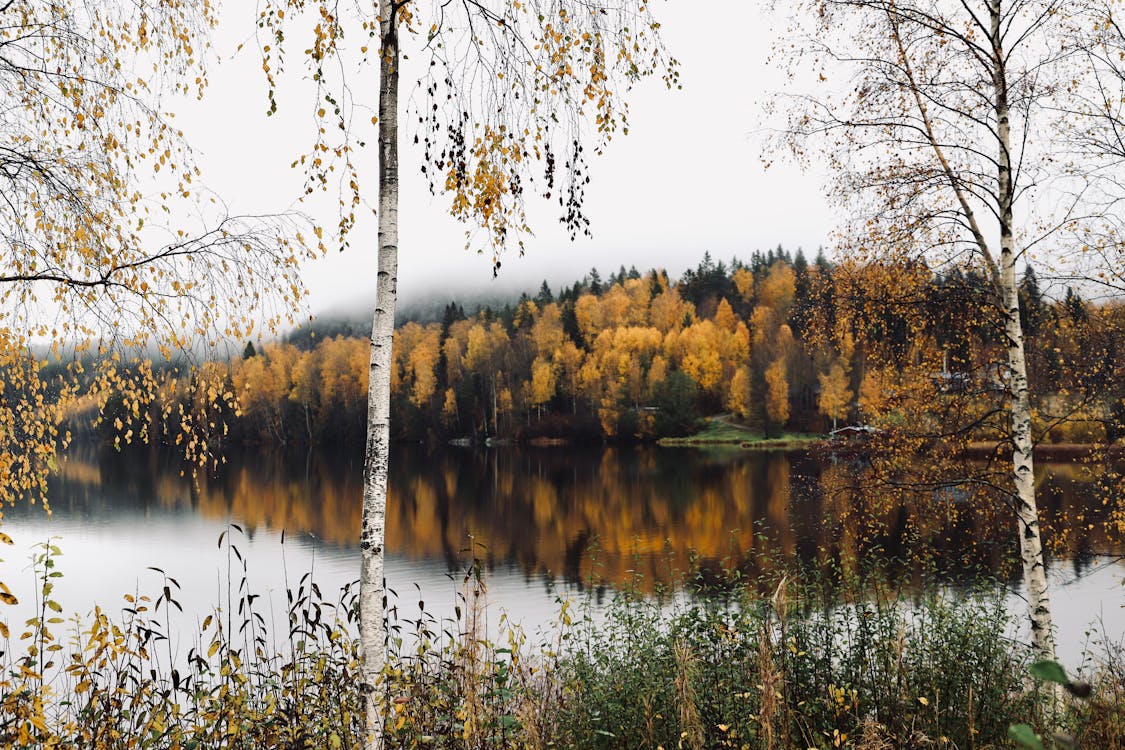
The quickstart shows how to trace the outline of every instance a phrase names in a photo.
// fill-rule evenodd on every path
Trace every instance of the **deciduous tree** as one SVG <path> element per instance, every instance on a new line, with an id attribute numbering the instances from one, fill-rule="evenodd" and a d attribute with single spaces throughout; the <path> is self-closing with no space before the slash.
<path id="1" fill-rule="evenodd" d="M 379 155 L 377 291 L 371 341 L 371 369 L 363 518 L 361 534 L 361 636 L 367 704 L 367 748 L 382 747 L 382 701 L 376 686 L 384 659 L 383 548 L 389 433 L 391 348 L 397 284 L 400 84 L 403 44 L 416 43 L 418 56 L 427 62 L 420 72 L 417 115 L 426 171 L 433 189 L 449 196 L 451 215 L 465 222 L 492 254 L 494 271 L 499 271 L 503 249 L 520 246 L 528 227 L 524 207 L 530 189 L 559 201 L 562 221 L 573 236 L 589 229 L 583 209 L 588 131 L 598 152 L 617 132 L 628 132 L 624 95 L 634 81 L 648 74 L 662 75 L 670 86 L 676 84 L 676 65 L 662 50 L 658 29 L 645 0 L 498 2 L 494 0 L 443 2 L 389 0 L 343 8 L 337 2 L 267 0 L 258 22 L 270 37 L 263 47 L 271 101 L 287 39 L 299 38 L 320 96 L 313 108 L 321 122 L 312 152 L 303 160 L 313 184 L 326 184 L 338 165 L 346 177 L 350 199 L 344 199 L 340 228 L 350 230 L 363 197 L 354 160 L 360 137 L 353 129 L 358 81 L 330 77 L 331 72 L 353 69 L 348 57 L 376 56 L 379 62 L 377 123 Z M 288 26 L 310 20 L 312 43 L 307 32 L 285 34 Z M 360 39 L 361 49 L 346 49 L 344 39 Z"/>
<path id="2" fill-rule="evenodd" d="M 779 357 L 765 370 L 766 394 L 766 412 L 768 424 L 772 427 L 783 428 L 789 417 L 789 387 L 785 357 Z"/>
<path id="3" fill-rule="evenodd" d="M 11 0 L 0 4 L 0 278 L 0 456 L 0 501 L 46 492 L 45 476 L 59 443 L 68 439 L 58 428 L 76 394 L 85 391 L 101 406 L 114 391 L 121 406 L 113 421 L 124 442 L 151 437 L 148 417 L 159 384 L 151 366 L 133 361 L 148 347 L 169 359 L 177 352 L 208 350 L 225 338 L 248 339 L 257 326 L 286 320 L 302 294 L 295 261 L 304 254 L 296 220 L 225 216 L 209 207 L 188 142 L 162 110 L 165 95 L 201 95 L 206 85 L 210 30 L 216 19 L 210 3 L 139 0 L 98 2 Z M 198 430 L 190 438 L 191 409 L 181 414 L 162 414 L 168 437 L 205 457 L 211 446 Z M 71 370 L 48 385 L 42 381 L 46 357 L 69 360 Z M 230 391 L 200 374 L 200 393 L 223 399 Z M 180 221 L 188 212 L 206 217 L 201 225 Z"/>
<path id="4" fill-rule="evenodd" d="M 1057 189 L 1085 170 L 1064 142 L 1075 126 L 1067 105 L 1075 88 L 1084 85 L 1088 71 L 1067 42 L 1087 32 L 1088 18 L 1067 0 L 810 0 L 786 6 L 794 28 L 776 47 L 794 77 L 792 94 L 780 98 L 787 119 L 780 139 L 802 159 L 815 153 L 829 170 L 830 192 L 848 218 L 840 232 L 841 247 L 862 259 L 876 259 L 906 268 L 921 262 L 933 269 L 955 266 L 986 277 L 988 303 L 981 320 L 1003 341 L 1000 381 L 1007 396 L 1000 409 L 1008 418 L 1003 434 L 1013 453 L 1007 493 L 1014 505 L 1034 643 L 1040 657 L 1054 658 L 1054 644 L 1033 477 L 1031 408 L 1016 272 L 1028 253 L 1050 239 L 1082 232 L 1087 223 L 1078 199 L 1059 199 Z M 796 80 L 807 72 L 820 81 Z"/>
<path id="5" fill-rule="evenodd" d="M 730 383 L 730 391 L 728 396 L 727 407 L 741 419 L 745 420 L 750 418 L 752 411 L 751 377 L 748 367 L 742 366 L 737 369 Z"/>
<path id="6" fill-rule="evenodd" d="M 837 420 L 846 417 L 852 397 L 852 393 L 848 386 L 848 374 L 841 362 L 834 362 L 828 371 L 819 375 L 820 391 L 818 398 L 818 407 L 820 412 L 832 420 L 832 428 L 837 429 Z"/>

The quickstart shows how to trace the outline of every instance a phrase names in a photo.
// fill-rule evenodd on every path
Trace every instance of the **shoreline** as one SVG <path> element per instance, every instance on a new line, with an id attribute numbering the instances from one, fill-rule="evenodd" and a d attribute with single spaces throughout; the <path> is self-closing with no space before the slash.
<path id="1" fill-rule="evenodd" d="M 809 448 L 826 440 L 827 436 L 819 434 L 785 432 L 775 437 L 766 437 L 746 426 L 732 421 L 730 414 L 722 414 L 708 418 L 701 429 L 694 435 L 675 437 L 666 437 L 656 440 L 655 444 L 662 447 L 713 447 L 718 446 L 748 450 L 777 450 Z"/>
<path id="2" fill-rule="evenodd" d="M 817 435 L 794 435 L 775 438 L 755 438 L 745 439 L 723 438 L 712 438 L 697 436 L 670 438 L 662 438 L 656 441 L 656 445 L 662 447 L 722 447 L 735 448 L 743 450 L 770 450 L 811 448 L 817 444 L 823 442 L 825 437 Z"/>

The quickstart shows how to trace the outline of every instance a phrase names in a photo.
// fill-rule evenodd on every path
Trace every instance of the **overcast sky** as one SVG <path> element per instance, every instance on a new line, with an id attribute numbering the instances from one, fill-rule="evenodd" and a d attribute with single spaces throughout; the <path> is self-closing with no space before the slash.
<path id="1" fill-rule="evenodd" d="M 633 93 L 630 135 L 616 139 L 604 156 L 593 159 L 586 199 L 594 237 L 571 242 L 547 206 L 531 213 L 536 236 L 527 240 L 525 257 L 506 256 L 499 283 L 492 281 L 490 258 L 464 250 L 464 228 L 448 217 L 446 198 L 431 197 L 419 170 L 420 158 L 409 131 L 403 141 L 400 223 L 400 293 L 407 302 L 424 294 L 508 288 L 535 288 L 544 277 L 556 285 L 578 278 L 595 264 L 604 274 L 620 266 L 663 267 L 675 275 L 697 262 L 706 249 L 719 260 L 782 244 L 812 250 L 825 243 L 830 223 L 818 178 L 783 162 L 763 169 L 758 136 L 762 100 L 785 83 L 766 63 L 770 37 L 769 19 L 759 12 L 757 1 L 715 0 L 702 13 L 698 3 L 670 0 L 653 4 L 671 51 L 682 62 L 682 91 L 667 91 L 656 81 L 647 82 Z M 197 151 L 207 183 L 235 212 L 275 212 L 294 207 L 302 185 L 301 174 L 288 165 L 311 142 L 308 90 L 291 82 L 282 93 L 279 114 L 267 118 L 264 84 L 255 48 L 233 55 L 238 42 L 253 40 L 253 3 L 227 3 L 216 44 L 223 62 L 212 67 L 210 87 L 203 101 L 178 108 L 178 122 Z M 370 219 L 358 231 L 349 250 L 308 265 L 305 276 L 313 312 L 371 302 L 374 286 L 375 221 Z M 313 218 L 329 226 L 336 216 L 327 210 Z M 375 101 L 375 71 L 370 71 L 371 102 Z"/>

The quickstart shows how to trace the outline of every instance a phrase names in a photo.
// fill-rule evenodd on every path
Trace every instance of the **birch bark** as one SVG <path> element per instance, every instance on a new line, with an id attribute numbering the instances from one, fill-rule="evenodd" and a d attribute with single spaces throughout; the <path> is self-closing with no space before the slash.
<path id="1" fill-rule="evenodd" d="M 1033 448 L 1028 380 L 1015 265 L 1016 251 L 1013 233 L 1013 213 L 1014 193 L 1012 176 L 1010 114 L 1001 23 L 1001 0 L 990 0 L 990 31 L 993 54 L 993 81 L 998 144 L 998 186 L 1000 233 L 999 287 L 1002 299 L 1007 347 L 1013 456 L 1013 471 L 1020 552 L 1028 604 L 1033 646 L 1041 659 L 1055 660 L 1055 648 L 1051 612 L 1034 486 Z"/>
<path id="2" fill-rule="evenodd" d="M 390 381 L 394 321 L 397 294 L 398 206 L 398 110 L 399 54 L 396 16 L 398 4 L 391 0 L 380 0 L 381 62 L 378 124 L 379 136 L 379 183 L 376 306 L 372 324 L 363 500 L 361 525 L 360 642 L 366 722 L 364 746 L 367 750 L 381 750 L 383 746 L 384 699 L 381 676 L 386 658 L 386 642 L 384 560 L 385 520 L 389 455 Z"/>
<path id="3" fill-rule="evenodd" d="M 382 748 L 386 701 L 381 679 L 386 661 L 384 554 L 393 333 L 397 287 L 399 159 L 398 140 L 400 21 L 429 9 L 434 21 L 422 53 L 430 55 L 430 66 L 420 69 L 419 129 L 426 133 L 422 172 L 437 176 L 430 189 L 450 196 L 452 217 L 480 230 L 492 245 L 494 270 L 500 269 L 499 255 L 529 231 L 524 202 L 540 168 L 546 189 L 560 192 L 563 222 L 574 237 L 590 224 L 583 211 L 584 186 L 589 181 L 581 140 L 587 132 L 596 139 L 598 154 L 616 132 L 627 133 L 624 95 L 641 78 L 659 75 L 668 88 L 679 87 L 678 63 L 666 53 L 646 0 L 528 0 L 524 2 L 421 3 L 410 0 L 377 0 L 343 5 L 335 0 L 259 0 L 258 24 L 272 43 L 259 45 L 273 112 L 286 27 L 315 18 L 316 43 L 302 52 L 317 84 L 316 116 L 318 139 L 310 159 L 300 158 L 309 179 L 307 193 L 348 182 L 352 201 L 341 200 L 340 240 L 353 228 L 362 196 L 352 159 L 367 141 L 349 136 L 359 104 L 350 81 L 367 63 L 343 58 L 345 37 L 366 39 L 376 27 L 380 42 L 378 123 L 379 175 L 376 305 L 372 323 L 361 534 L 361 566 L 359 599 L 361 678 L 367 724 L 363 745 L 370 749 Z M 498 428 L 498 394 L 492 382 L 492 436 Z M 306 39 L 304 30 L 288 39 Z"/>

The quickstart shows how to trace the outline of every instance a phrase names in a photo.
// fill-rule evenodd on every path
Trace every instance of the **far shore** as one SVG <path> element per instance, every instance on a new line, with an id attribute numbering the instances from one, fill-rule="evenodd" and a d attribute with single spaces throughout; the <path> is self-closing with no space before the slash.
<path id="1" fill-rule="evenodd" d="M 721 446 L 750 450 L 774 450 L 807 448 L 824 440 L 824 436 L 818 435 L 785 435 L 774 438 L 756 437 L 738 439 L 718 438 L 712 438 L 703 435 L 697 436 L 659 439 L 656 444 L 663 447 L 698 447 Z"/>
<path id="2" fill-rule="evenodd" d="M 665 447 L 699 446 L 723 446 L 751 450 L 777 450 L 805 448 L 825 440 L 826 436 L 818 434 L 784 432 L 776 436 L 767 436 L 758 431 L 734 421 L 731 416 L 725 414 L 709 418 L 703 428 L 695 434 L 689 436 L 660 438 L 656 443 Z"/>

